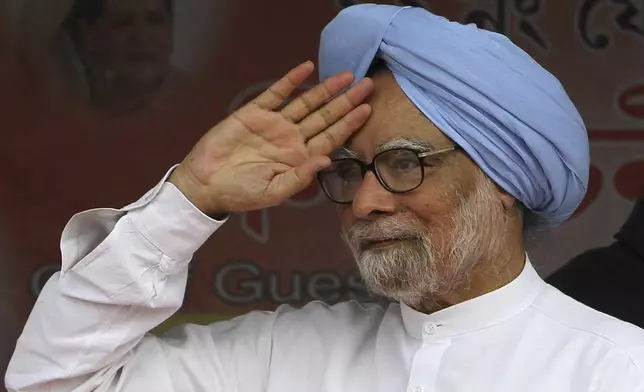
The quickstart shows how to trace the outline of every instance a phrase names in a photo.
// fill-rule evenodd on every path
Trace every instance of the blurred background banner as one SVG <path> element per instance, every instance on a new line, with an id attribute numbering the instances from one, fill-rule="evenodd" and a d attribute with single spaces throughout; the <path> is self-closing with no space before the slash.
<path id="1" fill-rule="evenodd" d="M 4 0 L 0 5 L 0 113 L 2 136 L 0 159 L 0 294 L 0 307 L 3 329 L 0 340 L 0 370 L 5 368 L 17 338 L 41 287 L 60 264 L 59 238 L 64 225 L 74 213 L 94 207 L 123 207 L 154 186 L 169 167 L 181 160 L 201 134 L 301 61 L 316 58 L 320 30 L 344 7 L 357 3 L 349 0 L 281 0 L 276 2 L 243 0 Z M 565 226 L 531 239 L 531 258 L 544 277 L 583 250 L 607 244 L 629 214 L 635 198 L 644 196 L 644 0 L 433 0 L 388 2 L 427 8 L 451 19 L 506 34 L 560 79 L 587 122 L 592 142 L 591 186 L 584 204 Z M 335 209 L 315 185 L 278 208 L 236 215 L 198 252 L 192 265 L 184 308 L 162 328 L 177 322 L 207 322 L 257 309 L 273 309 L 284 302 L 299 305 L 311 300 L 334 302 L 348 298 L 369 299 L 348 252 L 341 243 Z"/>

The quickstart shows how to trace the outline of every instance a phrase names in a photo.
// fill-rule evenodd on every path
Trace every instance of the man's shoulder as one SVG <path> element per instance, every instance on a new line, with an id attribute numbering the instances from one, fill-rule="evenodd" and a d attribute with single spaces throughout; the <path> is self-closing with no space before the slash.
<path id="1" fill-rule="evenodd" d="M 546 289 L 533 305 L 538 311 L 553 321 L 563 329 L 574 335 L 579 335 L 590 341 L 602 343 L 606 346 L 638 357 L 638 362 L 644 365 L 644 329 L 596 310 L 581 303 L 553 287 L 548 285 Z"/>
<path id="2" fill-rule="evenodd" d="M 300 308 L 296 308 L 286 305 L 280 306 L 276 311 L 277 315 L 275 328 L 279 331 L 285 331 L 289 333 L 309 333 L 318 334 L 337 333 L 348 328 L 355 332 L 366 331 L 381 323 L 385 317 L 397 317 L 400 313 L 399 304 L 365 303 L 351 300 L 334 304 L 330 304 L 320 301 L 313 301 Z"/>
<path id="3" fill-rule="evenodd" d="M 302 307 L 296 308 L 289 305 L 282 305 L 276 311 L 278 314 L 278 318 L 286 322 L 289 321 L 297 322 L 304 321 L 309 322 L 312 320 L 319 322 L 351 323 L 365 321 L 365 320 L 382 318 L 385 314 L 393 309 L 390 308 L 400 306 L 397 304 L 373 303 L 360 302 L 352 300 L 331 304 L 321 301 L 313 301 L 308 303 Z"/>

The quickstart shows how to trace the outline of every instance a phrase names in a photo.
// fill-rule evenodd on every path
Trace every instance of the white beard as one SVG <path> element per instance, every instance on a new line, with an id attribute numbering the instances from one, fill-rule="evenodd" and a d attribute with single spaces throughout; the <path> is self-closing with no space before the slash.
<path id="1" fill-rule="evenodd" d="M 440 296 L 452 292 L 456 287 L 467 283 L 472 271 L 477 264 L 492 260 L 500 254 L 508 223 L 504 210 L 495 196 L 494 184 L 481 173 L 476 189 L 467 199 L 460 195 L 462 199 L 451 217 L 448 233 L 437 233 L 428 228 L 411 212 L 401 212 L 395 215 L 371 221 L 360 221 L 347 232 L 343 230 L 343 238 L 353 253 L 362 276 L 368 289 L 374 293 L 413 306 L 420 303 L 435 303 Z M 389 246 L 377 249 L 360 250 L 361 244 L 368 239 L 397 239 L 401 241 Z M 438 234 L 447 239 L 445 243 L 439 244 L 431 238 Z"/>

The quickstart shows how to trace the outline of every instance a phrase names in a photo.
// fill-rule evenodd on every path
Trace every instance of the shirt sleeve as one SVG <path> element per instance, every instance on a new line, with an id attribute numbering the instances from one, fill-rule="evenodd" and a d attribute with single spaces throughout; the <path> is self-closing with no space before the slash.
<path id="1" fill-rule="evenodd" d="M 4 380 L 9 391 L 35 392 L 40 391 L 198 391 L 259 390 L 269 357 L 271 330 L 275 315 L 267 312 L 256 312 L 237 319 L 208 326 L 184 326 L 159 339 L 147 333 L 175 313 L 181 306 L 187 281 L 188 264 L 193 254 L 223 222 L 212 220 L 192 205 L 175 186 L 164 181 L 169 173 L 158 185 L 135 203 L 122 209 L 97 209 L 81 213 L 73 217 L 65 228 L 61 238 L 62 268 L 45 286 L 38 298 L 18 343 Z"/>

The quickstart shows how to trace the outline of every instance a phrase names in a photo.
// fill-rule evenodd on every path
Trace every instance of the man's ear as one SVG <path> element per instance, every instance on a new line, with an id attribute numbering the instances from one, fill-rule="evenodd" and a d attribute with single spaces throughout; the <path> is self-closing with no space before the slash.
<path id="1" fill-rule="evenodd" d="M 517 205 L 517 202 L 515 198 L 503 189 L 497 185 L 496 184 L 496 188 L 498 193 L 499 199 L 501 202 L 503 207 L 506 212 L 509 212 L 516 209 Z"/>

